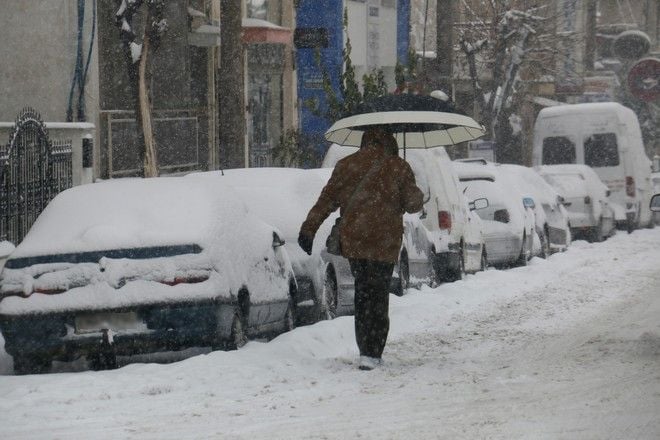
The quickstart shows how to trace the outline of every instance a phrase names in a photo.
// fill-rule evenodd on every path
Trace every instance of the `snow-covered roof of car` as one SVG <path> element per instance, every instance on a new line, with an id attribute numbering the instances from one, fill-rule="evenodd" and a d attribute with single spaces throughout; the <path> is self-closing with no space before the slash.
<path id="1" fill-rule="evenodd" d="M 203 247 L 213 233 L 222 230 L 222 225 L 241 221 L 247 210 L 230 187 L 219 182 L 202 179 L 175 177 L 161 177 L 152 179 L 130 178 L 117 179 L 71 188 L 61 193 L 52 200 L 34 224 L 25 238 L 12 254 L 12 258 L 42 255 L 157 246 L 196 244 Z"/>

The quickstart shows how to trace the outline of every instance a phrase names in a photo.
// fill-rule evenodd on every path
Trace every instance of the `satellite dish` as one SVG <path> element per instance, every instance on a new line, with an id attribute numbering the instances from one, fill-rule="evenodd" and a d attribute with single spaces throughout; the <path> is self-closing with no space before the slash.
<path id="1" fill-rule="evenodd" d="M 613 50 L 616 56 L 623 59 L 637 59 L 647 54 L 651 46 L 651 41 L 647 34 L 638 30 L 629 30 L 621 33 L 617 36 L 613 44 Z"/>

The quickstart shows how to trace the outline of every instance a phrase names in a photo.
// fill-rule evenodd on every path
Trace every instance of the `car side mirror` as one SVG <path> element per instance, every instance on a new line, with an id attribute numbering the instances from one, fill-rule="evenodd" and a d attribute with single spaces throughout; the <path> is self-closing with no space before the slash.
<path id="1" fill-rule="evenodd" d="M 486 208 L 489 206 L 489 202 L 487 198 L 478 198 L 468 204 L 470 210 L 472 211 Z"/>
<path id="2" fill-rule="evenodd" d="M 423 219 L 427 218 L 427 212 L 425 208 L 423 208 L 419 215 L 419 219 Z"/>
<path id="3" fill-rule="evenodd" d="M 650 203 L 650 207 L 651 211 L 656 212 L 660 212 L 660 194 L 655 194 L 652 198 Z"/>
<path id="4" fill-rule="evenodd" d="M 280 236 L 275 232 L 273 232 L 273 239 L 272 246 L 274 249 L 281 246 L 285 245 L 285 240 L 280 238 Z"/>
<path id="5" fill-rule="evenodd" d="M 424 196 L 423 200 L 423 204 L 425 204 L 430 201 L 431 196 L 430 192 L 430 188 L 427 187 L 426 190 L 426 194 Z"/>
<path id="6" fill-rule="evenodd" d="M 524 197 L 523 200 L 523 205 L 525 208 L 529 208 L 533 209 L 535 208 L 535 204 L 534 200 L 530 197 Z"/>

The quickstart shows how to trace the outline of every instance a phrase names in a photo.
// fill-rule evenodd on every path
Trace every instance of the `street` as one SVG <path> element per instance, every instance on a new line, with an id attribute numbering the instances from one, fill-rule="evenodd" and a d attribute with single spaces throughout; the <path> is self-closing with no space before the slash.
<path id="1" fill-rule="evenodd" d="M 567 251 L 545 260 L 534 258 L 529 266 L 504 271 L 491 269 L 457 282 L 414 290 L 402 297 L 391 296 L 391 330 L 382 368 L 370 372 L 358 371 L 352 316 L 294 329 L 268 343 L 253 341 L 239 351 L 203 353 L 178 362 L 163 364 L 132 363 L 117 370 L 71 372 L 69 365 L 54 366 L 60 373 L 32 376 L 11 376 L 11 357 L 0 351 L 0 437 L 8 439 L 113 439 L 117 438 L 190 439 L 212 438 L 233 439 L 577 439 L 660 439 L 660 228 L 627 234 L 620 231 L 604 243 L 575 242 Z"/>

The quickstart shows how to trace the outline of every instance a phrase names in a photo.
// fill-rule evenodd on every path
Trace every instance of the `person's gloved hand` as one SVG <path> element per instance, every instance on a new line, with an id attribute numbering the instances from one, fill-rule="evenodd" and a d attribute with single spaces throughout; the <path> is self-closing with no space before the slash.
<path id="1" fill-rule="evenodd" d="M 311 255 L 312 251 L 313 241 L 313 236 L 309 236 L 309 235 L 302 232 L 299 233 L 298 242 L 299 246 L 309 255 Z"/>

